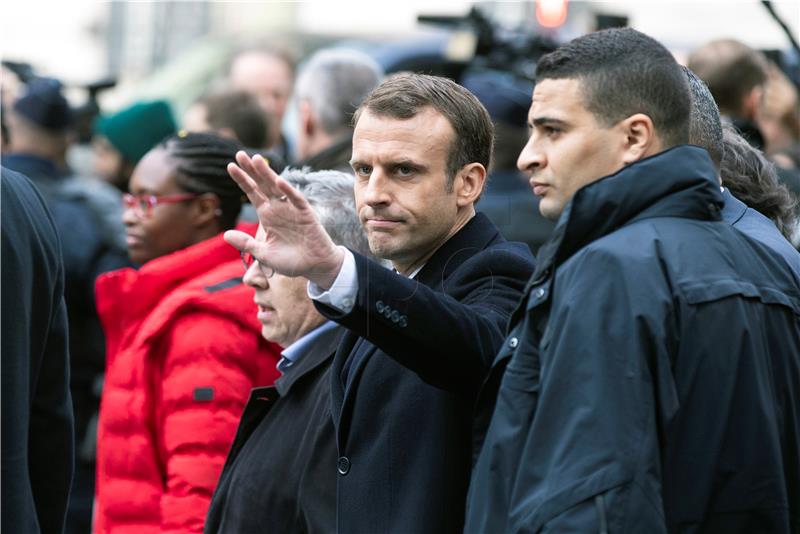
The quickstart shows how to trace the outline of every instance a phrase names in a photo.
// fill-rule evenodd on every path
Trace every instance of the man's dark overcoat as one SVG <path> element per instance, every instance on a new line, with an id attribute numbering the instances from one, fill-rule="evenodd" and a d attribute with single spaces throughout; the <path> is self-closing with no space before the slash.
<path id="1" fill-rule="evenodd" d="M 464 504 L 470 469 L 471 418 L 475 395 L 502 340 L 505 326 L 533 269 L 533 258 L 525 244 L 507 242 L 484 215 L 478 214 L 436 251 L 414 279 L 404 278 L 355 253 L 359 289 L 354 309 L 345 315 L 317 302 L 318 310 L 350 330 L 337 351 L 332 368 L 332 408 L 339 457 L 332 469 L 338 470 L 337 525 L 338 533 L 437 533 L 460 532 L 463 526 Z"/>

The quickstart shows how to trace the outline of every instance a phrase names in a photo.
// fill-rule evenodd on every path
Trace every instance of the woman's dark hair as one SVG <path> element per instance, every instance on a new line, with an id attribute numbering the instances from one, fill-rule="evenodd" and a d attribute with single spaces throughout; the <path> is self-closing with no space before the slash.
<path id="1" fill-rule="evenodd" d="M 242 205 L 242 191 L 228 173 L 227 164 L 235 161 L 235 153 L 243 148 L 238 142 L 209 133 L 192 133 L 180 132 L 162 141 L 161 146 L 176 163 L 176 183 L 188 192 L 197 193 L 213 193 L 219 198 L 221 211 L 220 224 L 223 229 L 234 228 Z"/>
<path id="2" fill-rule="evenodd" d="M 791 241 L 797 214 L 797 201 L 785 186 L 779 183 L 774 165 L 766 159 L 762 152 L 751 146 L 732 126 L 725 124 L 723 128 L 723 155 L 720 171 L 722 183 L 736 197 L 750 207 L 758 211 L 771 220 L 785 237 Z"/>

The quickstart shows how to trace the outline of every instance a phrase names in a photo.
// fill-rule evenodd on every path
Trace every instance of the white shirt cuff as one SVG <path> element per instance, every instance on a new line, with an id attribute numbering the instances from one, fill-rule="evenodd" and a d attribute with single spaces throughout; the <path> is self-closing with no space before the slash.
<path id="1" fill-rule="evenodd" d="M 344 250 L 345 254 L 344 260 L 341 268 L 337 276 L 330 289 L 326 291 L 322 289 L 314 283 L 309 280 L 307 291 L 309 298 L 332 307 L 343 313 L 349 313 L 354 307 L 358 291 L 358 286 L 357 273 L 354 255 L 349 250 L 344 247 L 339 247 Z"/>

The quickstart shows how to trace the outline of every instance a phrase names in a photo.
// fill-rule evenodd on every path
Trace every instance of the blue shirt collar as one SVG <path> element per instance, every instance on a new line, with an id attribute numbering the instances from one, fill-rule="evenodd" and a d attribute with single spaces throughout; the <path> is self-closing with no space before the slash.
<path id="1" fill-rule="evenodd" d="M 306 353 L 308 348 L 314 343 L 316 339 L 324 333 L 336 327 L 337 323 L 330 321 L 326 321 L 319 326 L 307 333 L 284 349 L 281 354 L 282 358 L 289 362 L 287 366 L 292 364 L 299 360 L 302 355 Z"/>

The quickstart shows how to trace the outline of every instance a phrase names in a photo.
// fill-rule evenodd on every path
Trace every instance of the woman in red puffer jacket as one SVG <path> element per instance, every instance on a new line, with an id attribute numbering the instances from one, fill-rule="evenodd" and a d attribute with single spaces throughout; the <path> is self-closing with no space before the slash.
<path id="1" fill-rule="evenodd" d="M 130 258 L 143 267 L 112 272 L 100 277 L 96 285 L 97 308 L 106 334 L 107 354 L 106 375 L 99 416 L 95 524 L 96 533 L 201 533 L 208 505 L 251 388 L 271 384 L 278 375 L 275 365 L 279 357 L 279 348 L 262 340 L 251 289 L 242 284 L 243 267 L 238 252 L 223 241 L 221 232 L 234 226 L 240 207 L 241 192 L 225 171 L 239 145 L 209 134 L 178 134 L 150 151 L 138 164 L 131 179 L 124 217 Z"/>

